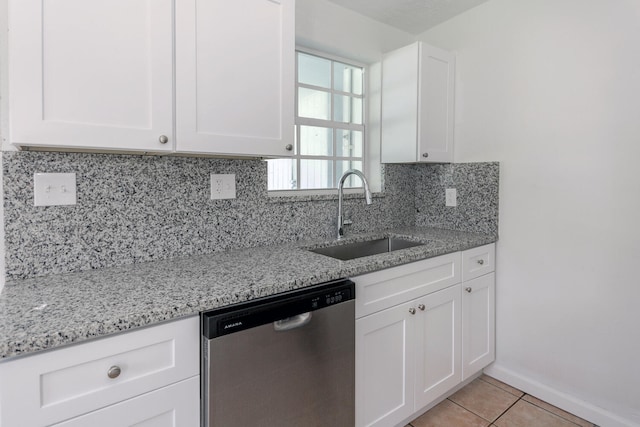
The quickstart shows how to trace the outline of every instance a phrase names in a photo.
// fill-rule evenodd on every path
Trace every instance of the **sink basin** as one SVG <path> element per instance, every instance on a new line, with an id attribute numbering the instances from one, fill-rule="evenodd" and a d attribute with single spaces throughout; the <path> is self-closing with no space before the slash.
<path id="1" fill-rule="evenodd" d="M 349 260 L 362 257 L 390 252 L 422 245 L 424 244 L 399 238 L 383 238 L 380 239 L 333 246 L 314 249 L 310 251 L 316 253 L 342 260 Z"/>

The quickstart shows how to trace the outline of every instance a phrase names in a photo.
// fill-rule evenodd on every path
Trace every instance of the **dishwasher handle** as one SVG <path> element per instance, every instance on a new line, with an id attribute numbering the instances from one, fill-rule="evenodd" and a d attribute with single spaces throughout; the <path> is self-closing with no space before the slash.
<path id="1" fill-rule="evenodd" d="M 273 322 L 274 330 L 277 332 L 282 332 L 302 327 L 309 323 L 312 317 L 312 312 L 307 312 L 295 316 L 279 320 Z"/>

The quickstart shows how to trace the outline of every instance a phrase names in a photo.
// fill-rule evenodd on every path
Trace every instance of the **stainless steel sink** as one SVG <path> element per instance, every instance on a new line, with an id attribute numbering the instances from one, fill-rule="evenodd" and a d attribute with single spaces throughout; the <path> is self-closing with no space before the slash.
<path id="1" fill-rule="evenodd" d="M 310 251 L 316 253 L 342 260 L 347 260 L 399 250 L 422 245 L 424 244 L 399 238 L 384 238 L 374 240 L 332 246 L 314 249 Z"/>

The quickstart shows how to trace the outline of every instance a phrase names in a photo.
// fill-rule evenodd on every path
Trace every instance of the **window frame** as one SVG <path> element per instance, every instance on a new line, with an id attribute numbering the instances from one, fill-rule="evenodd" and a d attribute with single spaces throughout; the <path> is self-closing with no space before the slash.
<path id="1" fill-rule="evenodd" d="M 319 160 L 331 160 L 333 164 L 333 182 L 335 186 L 331 188 L 268 190 L 269 196 L 289 196 L 328 195 L 336 193 L 339 177 L 336 177 L 336 163 L 342 161 L 362 161 L 362 173 L 369 178 L 369 137 L 368 133 L 369 111 L 368 105 L 369 99 L 368 65 L 357 61 L 320 51 L 296 45 L 295 74 L 295 146 L 294 153 L 290 158 L 296 162 L 296 182 L 300 183 L 300 159 Z M 331 88 L 320 87 L 298 82 L 298 52 L 332 61 L 331 80 Z M 316 126 L 331 129 L 333 133 L 332 141 L 333 145 L 333 156 L 309 155 L 300 155 L 300 126 Z M 330 111 L 330 120 L 317 119 L 298 116 L 298 94 L 299 88 L 305 88 L 322 91 L 331 94 Z M 334 73 L 333 66 L 335 62 L 362 69 L 362 94 L 360 95 L 349 92 L 345 92 L 334 89 Z M 340 95 L 362 99 L 362 124 L 347 123 L 334 120 L 334 95 Z M 337 143 L 335 135 L 337 129 L 362 132 L 362 157 L 356 157 L 336 156 Z M 345 188 L 345 193 L 361 191 L 362 185 Z"/>

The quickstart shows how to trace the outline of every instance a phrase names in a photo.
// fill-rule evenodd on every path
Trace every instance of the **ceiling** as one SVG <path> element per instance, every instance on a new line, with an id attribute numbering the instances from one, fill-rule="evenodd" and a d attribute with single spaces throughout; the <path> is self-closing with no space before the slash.
<path id="1" fill-rule="evenodd" d="M 328 0 L 331 2 L 411 34 L 419 34 L 451 18 L 489 0 Z"/>

